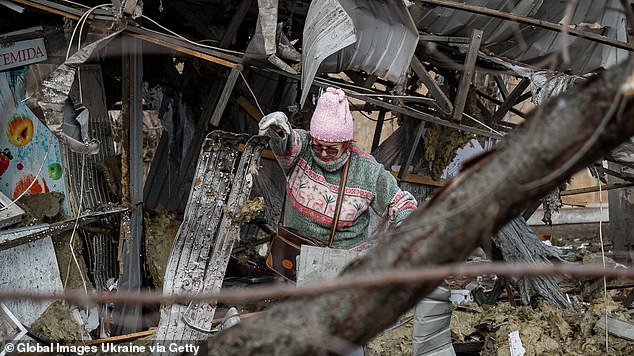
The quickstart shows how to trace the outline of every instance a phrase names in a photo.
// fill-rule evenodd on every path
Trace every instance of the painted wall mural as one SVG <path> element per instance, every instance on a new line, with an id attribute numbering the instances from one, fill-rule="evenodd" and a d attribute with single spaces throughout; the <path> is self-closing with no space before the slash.
<path id="1" fill-rule="evenodd" d="M 0 191 L 9 197 L 14 199 L 26 191 L 26 195 L 56 191 L 66 194 L 65 175 L 58 140 L 43 123 L 41 123 L 23 101 L 26 93 L 24 84 L 24 80 L 27 70 L 23 68 L 11 71 L 0 72 Z M 68 202 L 64 203 L 63 211 L 68 211 Z"/>

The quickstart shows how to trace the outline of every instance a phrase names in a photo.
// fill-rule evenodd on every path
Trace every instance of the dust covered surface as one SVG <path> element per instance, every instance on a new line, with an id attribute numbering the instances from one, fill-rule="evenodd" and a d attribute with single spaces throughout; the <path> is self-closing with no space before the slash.
<path id="1" fill-rule="evenodd" d="M 121 155 L 116 155 L 104 159 L 98 162 L 97 166 L 105 178 L 109 189 L 114 195 L 121 196 L 122 167 L 121 169 Z"/>
<path id="2" fill-rule="evenodd" d="M 53 222 L 61 217 L 61 203 L 65 196 L 62 192 L 48 192 L 46 193 L 32 194 L 23 196 L 17 203 L 33 221 L 38 222 Z"/>
<path id="3" fill-rule="evenodd" d="M 84 290 L 85 286 L 89 290 L 93 287 L 87 273 L 88 271 L 83 254 L 83 248 L 79 234 L 76 234 L 73 240 L 73 251 L 71 251 L 70 244 L 72 230 L 59 235 L 55 235 L 52 239 L 62 282 L 65 288 L 72 290 Z M 77 265 L 73 257 L 73 252 L 75 254 Z M 87 285 L 84 286 L 84 280 Z M 80 265 L 78 270 L 77 264 Z"/>
<path id="4" fill-rule="evenodd" d="M 162 289 L 166 267 L 168 263 L 171 252 L 172 245 L 181 223 L 176 217 L 168 212 L 164 207 L 159 205 L 155 211 L 145 211 L 145 217 L 144 221 L 145 227 L 145 237 L 146 241 L 145 246 L 147 259 L 146 260 L 147 266 L 156 288 Z"/>
<path id="5" fill-rule="evenodd" d="M 395 355 L 403 355 L 405 356 L 412 355 L 412 342 L 413 320 L 410 320 L 414 313 L 414 309 L 401 318 L 395 325 L 397 325 L 404 321 L 406 321 L 401 325 L 378 335 L 368 342 L 364 347 L 366 356 Z"/>
<path id="6" fill-rule="evenodd" d="M 605 352 L 605 331 L 594 328 L 597 321 L 607 308 L 609 315 L 630 321 L 633 319 L 621 305 L 611 301 L 606 304 L 602 298 L 590 303 L 575 303 L 571 310 L 558 309 L 545 302 L 541 302 L 534 308 L 530 306 L 520 306 L 516 308 L 507 303 L 502 303 L 492 306 L 479 306 L 475 304 L 461 304 L 455 307 L 452 316 L 451 329 L 454 342 L 468 341 L 477 338 L 483 338 L 485 343 L 481 355 L 510 355 L 508 334 L 514 331 L 518 331 L 527 356 L 534 355 L 634 355 L 634 342 L 609 335 L 609 351 Z"/>
<path id="7" fill-rule="evenodd" d="M 34 332 L 52 341 L 66 344 L 85 340 L 86 334 L 81 327 L 75 320 L 70 313 L 69 306 L 58 301 L 51 304 L 41 316 L 33 323 L 31 327 Z"/>
<path id="8" fill-rule="evenodd" d="M 247 201 L 244 205 L 240 206 L 238 210 L 232 218 L 232 222 L 239 225 L 245 224 L 249 222 L 261 212 L 263 211 L 266 205 L 263 197 L 259 197 Z"/>

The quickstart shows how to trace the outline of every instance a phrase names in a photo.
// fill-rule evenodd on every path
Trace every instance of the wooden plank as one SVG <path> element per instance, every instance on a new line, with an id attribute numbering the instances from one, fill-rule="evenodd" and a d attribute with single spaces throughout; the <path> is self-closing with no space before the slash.
<path id="1" fill-rule="evenodd" d="M 505 101 L 501 101 L 485 93 L 480 90 L 476 89 L 476 94 L 486 99 L 499 106 L 503 105 Z M 510 110 L 509 111 L 525 119 L 529 116 L 525 113 L 512 107 L 508 109 Z M 509 96 L 507 94 L 505 98 Z M 506 123 L 504 124 L 508 124 L 510 123 Z"/>
<path id="2" fill-rule="evenodd" d="M 224 87 L 211 119 L 209 123 L 213 126 L 218 126 L 223 113 L 235 86 L 238 77 L 243 69 L 242 65 L 238 65 L 232 68 Z"/>
<path id="3" fill-rule="evenodd" d="M 426 125 L 424 122 L 420 122 L 412 144 L 409 150 L 409 152 L 405 159 L 402 163 L 397 178 L 402 178 L 407 175 L 409 170 L 409 166 L 412 161 L 419 143 L 422 136 L 425 131 Z"/>
<path id="4" fill-rule="evenodd" d="M 202 59 L 227 67 L 232 68 L 238 65 L 238 63 L 234 63 L 202 52 L 181 46 L 173 42 L 169 42 L 161 38 L 153 37 L 143 34 L 136 33 L 130 32 L 126 32 L 126 35 L 138 38 L 151 43 L 170 49 Z"/>
<path id="5" fill-rule="evenodd" d="M 509 110 L 517 103 L 518 98 L 523 95 L 524 90 L 530 85 L 530 80 L 524 77 L 517 85 L 509 95 L 506 100 L 498 109 L 493 115 L 492 121 L 497 122 L 501 121 Z"/>
<path id="6" fill-rule="evenodd" d="M 565 190 L 560 192 L 560 196 L 564 196 L 571 195 L 581 194 L 601 191 L 607 191 L 617 189 L 625 188 L 634 186 L 634 183 L 610 183 L 612 184 L 601 185 L 601 187 L 597 186 L 582 188 L 577 189 Z"/>
<path id="7" fill-rule="evenodd" d="M 23 0 L 12 0 L 15 2 L 45 11 L 50 13 L 59 15 L 75 20 L 79 20 L 81 13 L 77 10 L 72 11 L 71 8 L 58 4 L 51 3 L 49 4 L 39 3 L 35 1 Z"/>
<path id="8" fill-rule="evenodd" d="M 627 340 L 634 341 L 634 323 L 630 322 L 626 320 L 619 319 L 608 315 L 607 320 L 607 327 L 608 333 L 614 336 Z M 595 328 L 605 330 L 606 326 L 606 318 L 605 314 L 602 314 L 595 324 Z"/>
<path id="9" fill-rule="evenodd" d="M 12 225 L 20 221 L 25 213 L 21 208 L 14 203 L 6 196 L 0 191 L 0 228 Z"/>
<path id="10" fill-rule="evenodd" d="M 236 101 L 237 101 L 238 105 L 244 110 L 257 122 L 259 122 L 263 116 L 263 115 L 256 106 L 251 103 L 248 99 L 243 96 L 239 96 Z"/>
<path id="11" fill-rule="evenodd" d="M 120 343 L 135 340 L 139 338 L 152 335 L 156 333 L 156 329 L 149 330 L 128 334 L 88 341 L 75 344 L 76 345 L 86 345 L 84 346 L 98 345 L 106 343 Z"/>
<path id="12" fill-rule="evenodd" d="M 438 103 L 441 110 L 448 114 L 453 111 L 453 106 L 448 98 L 442 90 L 438 85 L 431 77 L 425 68 L 420 60 L 415 56 L 412 59 L 410 66 L 415 73 L 432 95 L 432 96 Z"/>
<path id="13" fill-rule="evenodd" d="M 417 184 L 427 185 L 430 186 L 441 187 L 445 185 L 447 181 L 446 179 L 442 179 L 438 181 L 433 180 L 430 176 L 422 176 L 414 174 L 408 174 L 401 178 L 398 178 L 398 172 L 390 171 L 390 173 L 400 181 Z"/>
<path id="14" fill-rule="evenodd" d="M 464 70 L 459 85 L 453 112 L 452 119 L 455 122 L 460 122 L 462 117 L 467 98 L 472 82 L 473 77 L 475 73 L 475 66 L 483 32 L 478 29 L 474 29 L 472 32 L 470 45 L 464 65 Z"/>
<path id="15" fill-rule="evenodd" d="M 503 102 L 508 97 L 509 93 L 505 83 L 501 75 L 493 75 L 494 79 L 502 97 Z"/>
<path id="16" fill-rule="evenodd" d="M 371 152 L 374 152 L 378 147 L 380 143 L 380 139 L 384 122 L 386 114 L 386 110 L 380 110 L 379 113 L 375 128 L 373 139 L 371 147 Z"/>

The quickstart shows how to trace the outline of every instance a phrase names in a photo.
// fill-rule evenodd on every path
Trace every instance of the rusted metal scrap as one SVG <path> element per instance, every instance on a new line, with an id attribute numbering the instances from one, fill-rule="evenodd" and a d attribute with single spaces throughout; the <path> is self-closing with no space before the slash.
<path id="1" fill-rule="evenodd" d="M 199 158 L 183 221 L 176 236 L 166 271 L 163 291 L 165 295 L 208 292 L 220 290 L 234 243 L 239 238 L 240 208 L 246 204 L 254 182 L 261 153 L 267 140 L 263 137 L 256 136 L 249 139 L 249 135 L 239 135 L 215 130 L 206 137 Z M 187 305 L 175 304 L 162 306 L 157 336 L 156 340 L 204 340 L 210 330 L 216 307 L 216 303 L 199 303 Z M 244 144 L 243 154 L 239 155 L 240 144 Z"/>

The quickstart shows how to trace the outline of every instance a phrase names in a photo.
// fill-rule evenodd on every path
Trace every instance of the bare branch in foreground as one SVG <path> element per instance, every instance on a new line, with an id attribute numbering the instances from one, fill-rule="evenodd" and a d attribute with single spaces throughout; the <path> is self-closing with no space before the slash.
<path id="1" fill-rule="evenodd" d="M 525 125 L 509 134 L 495 149 L 466 167 L 463 173 L 449 182 L 427 205 L 419 207 L 400 227 L 383 235 L 373 249 L 347 267 L 343 273 L 352 281 L 368 274 L 376 276 L 387 270 L 398 269 L 405 273 L 408 269 L 463 261 L 479 245 L 521 212 L 533 201 L 543 196 L 575 172 L 598 159 L 634 134 L 634 102 L 621 92 L 621 83 L 630 71 L 631 63 L 624 63 L 599 74 L 541 105 L 542 111 L 532 112 Z M 403 285 L 385 285 L 380 288 L 346 288 L 279 303 L 261 316 L 254 317 L 208 340 L 209 352 L 227 355 L 266 354 L 315 354 L 326 349 L 308 343 L 311 334 L 334 335 L 355 344 L 363 344 L 390 325 L 442 281 L 441 276 L 436 280 Z"/>
<path id="2" fill-rule="evenodd" d="M 313 296 L 350 288 L 379 288 L 389 286 L 414 285 L 422 282 L 437 281 L 451 276 L 462 277 L 474 277 L 484 275 L 491 275 L 515 277 L 529 277 L 551 275 L 561 275 L 573 278 L 596 278 L 600 277 L 630 279 L 634 279 L 634 269 L 619 268 L 615 269 L 607 269 L 600 265 L 551 265 L 492 263 L 458 264 L 403 270 L 392 270 L 352 277 L 344 276 L 329 281 L 317 282 L 311 285 L 299 287 L 291 285 L 283 285 L 235 290 L 227 289 L 214 293 L 207 292 L 196 294 L 164 295 L 159 292 L 144 292 L 136 293 L 122 292 L 110 294 L 86 293 L 81 290 L 50 293 L 35 293 L 31 291 L 0 291 L 0 300 L 22 299 L 41 300 L 64 300 L 79 305 L 97 303 L 101 304 L 108 303 L 142 304 L 205 302 L 214 301 L 239 304 L 281 298 L 300 298 Z"/>

